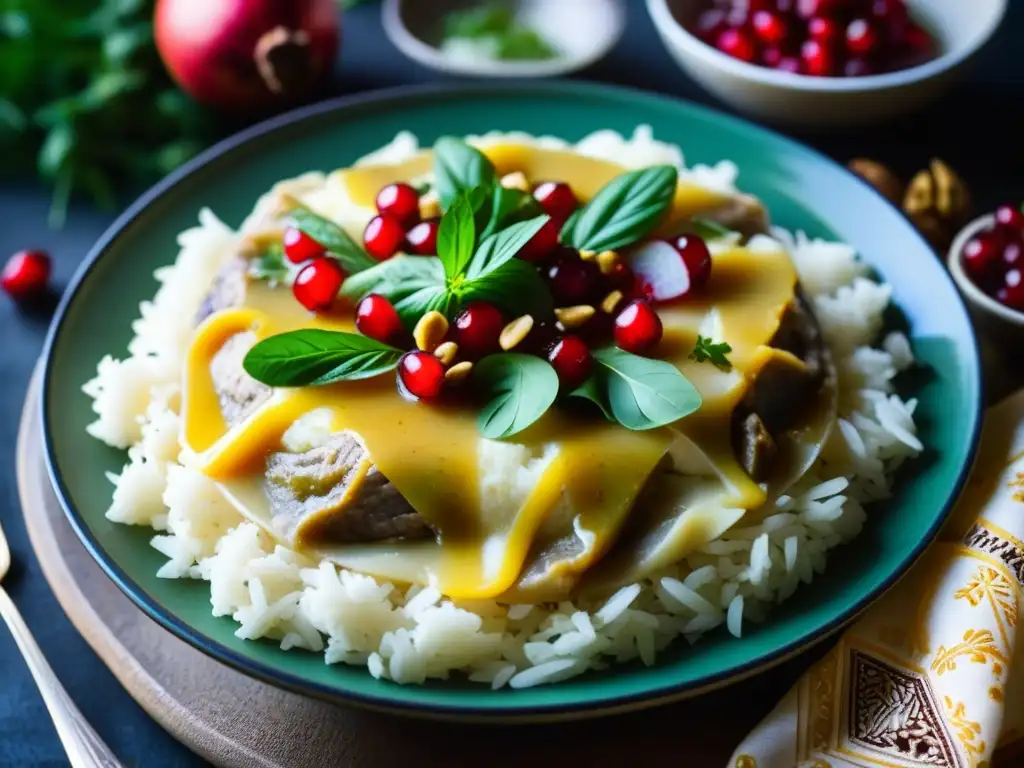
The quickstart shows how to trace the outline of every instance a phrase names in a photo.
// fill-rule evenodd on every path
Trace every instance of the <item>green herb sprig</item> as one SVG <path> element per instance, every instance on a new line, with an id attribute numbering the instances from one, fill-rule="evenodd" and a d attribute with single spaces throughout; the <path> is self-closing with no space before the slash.
<path id="1" fill-rule="evenodd" d="M 0 175 L 17 178 L 35 173 L 53 188 L 50 225 L 62 226 L 72 193 L 82 192 L 103 208 L 117 207 L 117 189 L 145 186 L 166 174 L 230 128 L 192 102 L 174 86 L 159 59 L 152 35 L 153 1 L 147 0 L 11 0 L 0 4 L 0 154 L 5 160 Z"/>
<path id="2" fill-rule="evenodd" d="M 480 41 L 488 44 L 495 58 L 503 60 L 545 60 L 555 58 L 558 54 L 537 31 L 516 20 L 514 11 L 504 3 L 490 2 L 462 11 L 450 13 L 445 20 L 444 38 L 446 42 L 457 39 Z"/>
<path id="3" fill-rule="evenodd" d="M 688 357 L 697 362 L 710 362 L 721 370 L 728 372 L 733 368 L 726 355 L 732 351 L 732 346 L 725 342 L 715 343 L 711 338 L 698 335 L 695 347 Z"/>
<path id="4" fill-rule="evenodd" d="M 257 343 L 249 351 L 243 361 L 243 368 L 253 378 L 269 386 L 282 387 L 318 386 L 373 377 L 393 370 L 404 351 L 360 334 L 313 329 L 303 329 L 272 336 Z"/>

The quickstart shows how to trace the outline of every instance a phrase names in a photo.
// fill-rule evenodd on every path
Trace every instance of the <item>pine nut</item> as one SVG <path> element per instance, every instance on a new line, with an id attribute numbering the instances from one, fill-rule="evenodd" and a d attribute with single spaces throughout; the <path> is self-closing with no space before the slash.
<path id="1" fill-rule="evenodd" d="M 521 171 L 516 171 L 504 175 L 501 179 L 501 186 L 506 188 L 515 189 L 525 192 L 530 192 L 530 185 L 525 175 Z"/>
<path id="2" fill-rule="evenodd" d="M 525 339 L 532 329 L 534 322 L 532 316 L 527 314 L 520 317 L 507 324 L 502 331 L 499 337 L 499 343 L 502 349 L 506 351 L 513 349 Z"/>
<path id="3" fill-rule="evenodd" d="M 436 311 L 429 311 L 421 317 L 414 328 L 413 335 L 417 347 L 421 350 L 431 353 L 442 343 L 450 325 L 444 315 Z"/>
<path id="4" fill-rule="evenodd" d="M 594 307 L 589 305 L 577 305 L 564 308 L 555 308 L 554 313 L 558 321 L 566 328 L 576 328 L 581 326 L 593 317 L 595 313 Z"/>
<path id="5" fill-rule="evenodd" d="M 601 273 L 605 275 L 610 274 L 620 259 L 617 252 L 613 250 L 606 250 L 597 255 L 596 259 Z"/>
<path id="6" fill-rule="evenodd" d="M 456 357 L 458 350 L 458 345 L 454 342 L 448 342 L 440 343 L 433 352 L 434 356 L 442 362 L 446 366 L 450 366 Z"/>
<path id="7" fill-rule="evenodd" d="M 618 290 L 614 290 L 607 295 L 601 302 L 601 310 L 607 314 L 612 314 L 619 305 L 623 298 L 623 293 Z"/>
<path id="8" fill-rule="evenodd" d="M 463 361 L 453 366 L 446 371 L 445 376 L 445 380 L 451 382 L 458 382 L 467 378 L 471 372 L 473 367 L 473 363 L 469 361 Z"/>

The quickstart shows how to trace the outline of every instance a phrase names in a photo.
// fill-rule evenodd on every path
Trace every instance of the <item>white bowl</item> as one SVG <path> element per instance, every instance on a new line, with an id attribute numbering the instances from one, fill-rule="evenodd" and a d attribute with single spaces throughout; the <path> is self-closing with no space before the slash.
<path id="1" fill-rule="evenodd" d="M 958 287 L 968 304 L 977 326 L 985 330 L 990 338 L 1003 341 L 1024 342 L 1024 313 L 1013 309 L 1004 305 L 981 290 L 966 273 L 960 257 L 964 247 L 971 237 L 981 231 L 991 227 L 995 222 L 995 216 L 990 214 L 973 221 L 961 231 L 951 246 L 947 258 L 947 266 Z"/>
<path id="2" fill-rule="evenodd" d="M 679 18 L 692 19 L 706 4 L 697 0 L 647 0 L 648 11 L 667 49 L 687 73 L 702 86 L 737 109 L 771 123 L 808 128 L 851 127 L 881 121 L 918 108 L 939 95 L 998 28 L 1010 0 L 907 0 L 913 16 L 938 38 L 943 53 L 938 58 L 916 67 L 896 72 L 856 78 L 817 78 L 777 71 L 739 61 L 702 42 L 681 25 Z"/>
<path id="3" fill-rule="evenodd" d="M 504 61 L 462 57 L 440 49 L 440 40 L 445 12 L 472 4 L 461 0 L 385 0 L 382 7 L 382 23 L 387 36 L 402 53 L 423 65 L 442 72 L 467 76 L 528 78 L 560 76 L 584 68 L 603 58 L 621 37 L 625 24 L 625 13 L 619 0 L 557 0 L 516 0 L 517 16 L 538 32 L 559 55 L 553 59 L 536 61 Z"/>

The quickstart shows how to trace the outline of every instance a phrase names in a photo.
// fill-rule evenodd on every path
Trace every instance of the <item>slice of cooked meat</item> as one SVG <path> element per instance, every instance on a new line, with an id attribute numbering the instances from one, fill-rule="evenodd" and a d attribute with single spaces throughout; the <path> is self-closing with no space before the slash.
<path id="1" fill-rule="evenodd" d="M 203 299 L 198 310 L 195 321 L 197 325 L 216 312 L 225 309 L 241 306 L 245 301 L 249 277 L 248 271 L 249 263 L 245 257 L 239 255 L 231 258 L 221 269 L 215 279 L 209 291 Z"/>
<path id="2" fill-rule="evenodd" d="M 233 426 L 246 418 L 270 396 L 272 389 L 252 378 L 242 367 L 245 356 L 258 339 L 253 331 L 246 331 L 234 335 L 228 339 L 213 357 L 210 364 L 210 372 L 218 398 L 222 415 L 229 426 Z"/>
<path id="3" fill-rule="evenodd" d="M 365 447 L 355 433 L 345 432 L 332 436 L 325 445 L 302 453 L 274 453 L 268 458 L 265 487 L 275 521 L 279 520 L 287 535 L 324 543 L 361 542 L 399 538 L 414 539 L 432 535 L 431 529 L 372 462 Z M 243 420 L 270 397 L 272 390 L 247 374 L 242 365 L 245 355 L 257 340 L 254 332 L 246 331 L 231 336 L 211 360 L 210 370 L 224 420 L 232 426 Z"/>
<path id="4" fill-rule="evenodd" d="M 735 452 L 752 478 L 759 482 L 765 480 L 770 473 L 776 456 L 775 441 L 780 434 L 794 426 L 806 409 L 813 406 L 816 394 L 826 382 L 830 369 L 829 354 L 818 324 L 803 293 L 798 286 L 793 303 L 783 317 L 770 346 L 791 353 L 801 364 L 777 358 L 766 364 L 734 413 L 732 425 Z M 772 440 L 772 450 L 766 448 L 765 435 Z M 751 415 L 756 417 L 756 424 L 750 420 Z"/>
<path id="5" fill-rule="evenodd" d="M 275 525 L 291 538 L 319 544 L 378 541 L 388 539 L 419 539 L 434 535 L 431 528 L 372 462 L 365 446 L 355 433 L 346 431 L 334 435 L 322 446 L 300 453 L 275 453 L 268 457 L 264 488 L 270 503 Z"/>
<path id="6" fill-rule="evenodd" d="M 741 465 L 750 476 L 757 479 L 773 464 L 778 454 L 778 447 L 774 439 L 765 426 L 763 421 L 757 413 L 751 411 L 740 424 L 740 449 L 737 457 Z"/>

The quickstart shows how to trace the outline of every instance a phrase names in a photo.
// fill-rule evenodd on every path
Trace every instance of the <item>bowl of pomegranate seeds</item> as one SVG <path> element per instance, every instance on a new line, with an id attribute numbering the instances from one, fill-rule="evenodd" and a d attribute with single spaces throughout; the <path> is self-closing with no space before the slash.
<path id="1" fill-rule="evenodd" d="M 995 212 L 977 219 L 960 233 L 951 247 L 948 257 L 948 266 L 962 293 L 968 301 L 977 321 L 994 333 L 1004 337 L 1011 336 L 1024 339 L 1024 206 L 1008 203 L 998 207 Z"/>
<path id="2" fill-rule="evenodd" d="M 1006 12 L 1006 0 L 708 0 L 647 0 L 649 12 L 668 50 L 687 73 L 710 92 L 743 112 L 770 122 L 809 128 L 823 128 L 862 125 L 888 119 L 920 107 L 938 96 L 993 34 Z"/>

